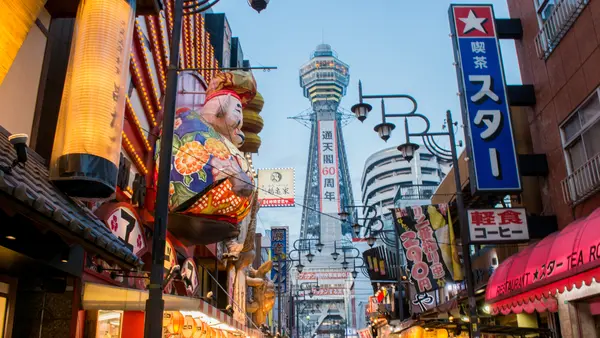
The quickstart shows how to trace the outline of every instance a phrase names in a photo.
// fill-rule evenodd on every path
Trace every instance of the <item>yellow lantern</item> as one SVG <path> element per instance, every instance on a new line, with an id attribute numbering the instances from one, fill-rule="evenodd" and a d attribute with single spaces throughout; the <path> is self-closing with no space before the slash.
<path id="1" fill-rule="evenodd" d="M 448 332 L 446 329 L 438 329 L 437 332 L 437 338 L 447 338 L 449 337 Z"/>
<path id="2" fill-rule="evenodd" d="M 134 26 L 135 0 L 81 0 L 75 23 L 70 56 L 55 137 L 51 163 L 50 179 L 63 191 L 72 196 L 84 198 L 106 198 L 111 196 L 115 191 L 121 147 L 121 141 L 128 83 L 128 76 L 132 30 Z"/>
<path id="3" fill-rule="evenodd" d="M 187 338 L 193 338 L 197 330 L 197 327 L 196 322 L 192 316 L 188 315 L 184 317 L 184 322 L 182 330 L 182 337 Z"/>
<path id="4" fill-rule="evenodd" d="M 44 5 L 47 0 L 2 0 L 0 3 L 0 85 L 1 85 L 29 32 Z"/>

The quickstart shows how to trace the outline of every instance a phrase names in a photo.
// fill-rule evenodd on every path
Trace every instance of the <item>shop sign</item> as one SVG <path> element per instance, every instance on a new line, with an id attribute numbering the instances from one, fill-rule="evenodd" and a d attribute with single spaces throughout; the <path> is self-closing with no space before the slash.
<path id="1" fill-rule="evenodd" d="M 492 5 L 450 5 L 449 14 L 454 46 L 457 74 L 464 121 L 466 121 L 467 147 L 470 166 L 471 187 L 474 193 L 483 192 L 499 192 L 503 193 L 521 191 L 521 186 L 510 113 L 508 102 L 502 63 Z"/>
<path id="2" fill-rule="evenodd" d="M 141 223 L 137 214 L 128 203 L 108 203 L 102 206 L 96 213 L 104 220 L 104 222 L 111 232 L 129 247 L 136 256 L 140 257 L 147 249 L 147 243 Z"/>
<path id="3" fill-rule="evenodd" d="M 184 261 L 181 269 L 181 273 L 186 289 L 187 294 L 190 296 L 194 295 L 197 289 L 199 284 L 197 266 L 193 258 L 189 258 Z"/>
<path id="4" fill-rule="evenodd" d="M 363 258 L 367 263 L 367 267 L 370 279 L 372 281 L 396 279 L 398 271 L 392 267 L 397 265 L 397 260 L 396 255 L 383 245 L 375 248 L 363 251 Z"/>
<path id="5" fill-rule="evenodd" d="M 345 288 L 344 287 L 332 288 L 326 288 L 320 287 L 319 289 L 313 288 L 312 291 L 314 296 L 343 296 Z"/>
<path id="6" fill-rule="evenodd" d="M 293 168 L 285 168 L 281 169 L 258 169 L 258 184 L 259 188 L 258 193 L 258 200 L 261 207 L 295 207 L 295 173 Z"/>
<path id="7" fill-rule="evenodd" d="M 437 306 L 436 297 L 436 291 L 421 293 L 417 292 L 415 287 L 413 284 L 409 284 L 409 293 L 410 297 L 409 301 L 412 309 L 412 313 L 421 313 L 429 311 Z"/>
<path id="8" fill-rule="evenodd" d="M 503 283 L 496 285 L 496 294 L 494 298 L 503 295 L 507 293 L 511 293 L 535 283 L 539 283 L 547 279 L 574 269 L 576 269 L 594 261 L 600 260 L 600 240 L 588 247 L 577 248 L 572 251 L 566 252 L 561 252 L 558 254 L 550 254 L 549 258 L 554 258 L 541 264 L 527 266 L 527 270 L 519 276 L 507 280 Z"/>
<path id="9" fill-rule="evenodd" d="M 401 243 L 407 262 L 410 277 L 416 289 L 415 297 L 438 289 L 445 286 L 446 282 L 457 276 L 458 259 L 454 241 L 452 225 L 446 208 L 440 208 L 440 206 L 428 205 L 430 206 L 417 206 L 393 209 L 395 217 L 395 224 L 399 234 Z"/>
<path id="10" fill-rule="evenodd" d="M 297 279 L 300 280 L 331 280 L 340 279 L 345 280 L 349 277 L 349 272 L 303 272 L 298 275 Z"/>
<path id="11" fill-rule="evenodd" d="M 503 209 L 471 209 L 467 211 L 470 234 L 470 239 L 472 243 L 492 243 L 513 242 L 517 241 L 521 242 L 525 242 L 529 240 L 526 212 L 524 208 L 507 208 Z"/>
<path id="12" fill-rule="evenodd" d="M 369 314 L 377 312 L 378 306 L 378 301 L 376 296 L 369 296 L 369 301 L 367 309 L 367 313 Z"/>
<path id="13" fill-rule="evenodd" d="M 318 121 L 318 155 L 320 186 L 320 211 L 323 213 L 338 213 L 340 209 L 340 193 L 338 169 L 339 168 L 338 161 L 337 140 L 336 121 L 332 120 Z"/>
<path id="14" fill-rule="evenodd" d="M 282 285 L 282 291 L 284 294 L 287 290 L 287 259 L 286 255 L 288 250 L 287 246 L 289 239 L 288 227 L 271 227 L 271 255 L 274 265 L 271 274 L 271 278 L 276 286 Z"/>

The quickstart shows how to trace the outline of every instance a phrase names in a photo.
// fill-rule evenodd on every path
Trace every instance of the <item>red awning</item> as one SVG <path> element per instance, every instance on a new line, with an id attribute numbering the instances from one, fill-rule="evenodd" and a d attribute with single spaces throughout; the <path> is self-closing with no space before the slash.
<path id="1" fill-rule="evenodd" d="M 490 306 L 493 314 L 504 313 L 502 314 L 539 311 L 557 311 L 557 304 L 555 295 L 574 288 L 580 288 L 584 283 L 589 286 L 594 281 L 600 280 L 600 207 L 586 218 L 574 222 L 559 232 L 553 233 L 537 243 L 530 246 L 502 262 L 494 272 L 487 285 L 486 292 L 486 301 Z"/>

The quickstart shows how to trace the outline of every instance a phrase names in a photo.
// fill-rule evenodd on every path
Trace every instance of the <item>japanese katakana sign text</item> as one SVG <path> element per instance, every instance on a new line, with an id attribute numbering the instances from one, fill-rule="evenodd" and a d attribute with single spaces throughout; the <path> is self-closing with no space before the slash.
<path id="1" fill-rule="evenodd" d="M 489 5 L 451 5 L 450 10 L 450 23 L 453 34 L 459 86 L 468 139 L 467 148 L 470 160 L 471 186 L 474 192 L 512 192 L 521 190 L 521 186 L 513 134 L 502 63 L 495 26 L 493 8 Z"/>
<path id="2" fill-rule="evenodd" d="M 529 241 L 529 236 L 525 209 L 519 208 L 514 208 L 510 209 L 472 209 L 467 211 L 469 224 L 471 242 L 476 243 L 494 243 L 510 241 Z"/>

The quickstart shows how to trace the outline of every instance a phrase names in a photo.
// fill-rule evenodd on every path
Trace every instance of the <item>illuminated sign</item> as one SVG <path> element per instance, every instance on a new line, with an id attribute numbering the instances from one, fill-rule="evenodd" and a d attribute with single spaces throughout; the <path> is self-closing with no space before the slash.
<path id="1" fill-rule="evenodd" d="M 112 233 L 116 236 L 128 246 L 136 256 L 140 257 L 146 250 L 147 247 L 146 240 L 143 229 L 136 212 L 126 203 L 116 203 L 118 204 L 107 203 L 102 209 L 107 208 L 107 217 L 103 217 L 105 223 Z"/>
<path id="2" fill-rule="evenodd" d="M 275 263 L 271 272 L 271 278 L 276 287 L 282 286 L 282 291 L 284 294 L 287 290 L 287 253 L 288 249 L 287 245 L 289 241 L 288 227 L 271 227 L 271 257 L 273 262 Z"/>
<path id="3" fill-rule="evenodd" d="M 295 207 L 295 173 L 293 168 L 285 168 L 283 169 L 262 169 L 258 170 L 258 184 L 259 188 L 258 193 L 258 200 L 262 208 L 263 207 Z"/>
<path id="4" fill-rule="evenodd" d="M 181 274 L 183 281 L 185 285 L 187 294 L 191 296 L 195 294 L 199 284 L 197 268 L 196 264 L 193 258 L 189 258 L 184 261 L 181 270 Z"/>
<path id="5" fill-rule="evenodd" d="M 467 125 L 467 148 L 470 160 L 470 170 L 472 192 L 513 192 L 521 190 L 521 185 L 513 134 L 502 63 L 496 30 L 492 5 L 451 5 L 449 13 L 451 27 L 454 39 L 454 47 L 460 93 L 462 102 L 463 118 Z"/>
<path id="6" fill-rule="evenodd" d="M 350 273 L 348 272 L 303 272 L 298 275 L 297 279 L 300 280 L 323 280 L 344 279 L 342 280 L 348 279 Z"/>
<path id="7" fill-rule="evenodd" d="M 122 141 L 123 124 L 127 94 L 131 40 L 135 14 L 135 0 L 121 1 L 88 0 L 80 2 L 75 23 L 69 62 L 57 125 L 51 162 L 50 179 L 63 191 L 72 196 L 87 198 L 108 198 L 115 192 Z"/>
<path id="8" fill-rule="evenodd" d="M 490 243 L 522 241 L 528 241 L 529 239 L 526 212 L 524 208 L 513 208 L 509 209 L 473 209 L 467 211 L 470 234 L 471 242 L 476 243 Z"/>
<path id="9" fill-rule="evenodd" d="M 338 169 L 338 157 L 337 144 L 336 121 L 333 120 L 329 121 L 318 121 L 318 142 L 320 189 L 320 211 L 324 213 L 339 213 L 340 209 L 340 193 Z"/>

